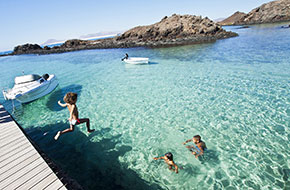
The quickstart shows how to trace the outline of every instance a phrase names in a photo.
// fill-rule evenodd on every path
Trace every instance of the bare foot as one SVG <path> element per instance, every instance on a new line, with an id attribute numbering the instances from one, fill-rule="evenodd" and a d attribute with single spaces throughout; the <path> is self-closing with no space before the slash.
<path id="1" fill-rule="evenodd" d="M 61 133 L 62 132 L 58 131 L 54 138 L 56 141 L 58 139 Z"/>
<path id="2" fill-rule="evenodd" d="M 96 131 L 94 130 L 96 129 L 91 129 L 87 131 L 90 133 Z"/>

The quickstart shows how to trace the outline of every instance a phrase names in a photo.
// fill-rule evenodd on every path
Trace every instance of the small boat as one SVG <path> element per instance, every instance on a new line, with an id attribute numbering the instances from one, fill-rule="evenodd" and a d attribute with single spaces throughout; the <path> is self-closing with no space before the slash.
<path id="1" fill-rule="evenodd" d="M 149 60 L 149 58 L 139 57 L 129 57 L 127 53 L 126 56 L 121 60 L 129 64 L 135 64 L 133 65 L 144 64 L 148 64 Z"/>
<path id="2" fill-rule="evenodd" d="M 15 84 L 13 88 L 8 90 L 3 90 L 3 95 L 6 101 L 7 100 L 14 100 L 14 99 L 20 102 L 21 103 L 27 103 L 35 100 L 48 94 L 54 90 L 57 87 L 58 83 L 56 76 L 52 74 L 51 75 L 45 74 L 42 76 L 35 74 L 30 74 L 32 75 L 27 75 L 19 76 L 14 79 Z"/>
<path id="3" fill-rule="evenodd" d="M 124 59 L 124 62 L 131 64 L 148 64 L 149 60 L 149 58 L 137 57 L 130 57 L 126 59 Z"/>

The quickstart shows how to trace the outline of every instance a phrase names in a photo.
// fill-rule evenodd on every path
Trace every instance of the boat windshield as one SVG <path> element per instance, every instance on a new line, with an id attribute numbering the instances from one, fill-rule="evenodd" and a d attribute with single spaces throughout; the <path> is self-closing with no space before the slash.
<path id="1" fill-rule="evenodd" d="M 15 84 L 21 84 L 34 81 L 38 80 L 42 77 L 41 76 L 34 74 L 30 75 L 28 75 L 20 76 L 15 78 Z"/>

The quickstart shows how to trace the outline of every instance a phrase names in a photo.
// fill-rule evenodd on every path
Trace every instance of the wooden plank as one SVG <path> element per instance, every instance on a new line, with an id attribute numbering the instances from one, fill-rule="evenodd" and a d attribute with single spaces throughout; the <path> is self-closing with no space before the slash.
<path id="1" fill-rule="evenodd" d="M 12 122 L 11 124 L 4 127 L 2 127 L 0 128 L 1 132 L 0 136 L 3 137 L 12 133 L 12 131 L 15 132 L 20 130 L 17 126 L 16 128 Z"/>
<path id="2" fill-rule="evenodd" d="M 8 176 L 3 180 L 1 181 L 0 185 L 0 189 L 5 188 L 9 186 L 14 182 L 16 181 L 17 183 L 14 185 L 18 186 L 23 183 L 19 182 L 22 180 L 28 179 L 26 178 L 22 178 L 22 176 L 23 176 L 28 172 L 42 163 L 42 160 L 38 158 L 35 160 L 30 161 L 30 163 L 25 163 L 25 166 L 16 171 L 12 171 L 15 173 L 13 173 Z"/>
<path id="3" fill-rule="evenodd" d="M 1 116 L 2 115 L 0 118 L 0 122 L 3 123 L 9 122 L 13 120 L 12 119 L 11 116 L 4 113 L 4 115 L 2 112 Z"/>
<path id="4" fill-rule="evenodd" d="M 22 162 L 20 162 L 16 165 L 12 165 L 14 166 L 8 169 L 10 170 L 3 170 L 5 171 L 0 174 L 0 182 L 3 182 L 4 180 L 18 172 L 24 168 L 28 166 L 30 167 L 30 165 L 34 164 L 35 161 L 39 162 L 40 159 L 40 163 L 42 161 L 38 155 L 36 154 L 35 154 L 33 155 L 27 159 Z"/>
<path id="5" fill-rule="evenodd" d="M 12 116 L 8 116 L 4 117 L 0 117 L 1 121 L 1 125 L 0 128 L 4 128 L 10 125 L 15 123 L 11 117 Z"/>
<path id="6" fill-rule="evenodd" d="M 12 158 L 12 156 L 21 152 L 27 151 L 27 149 L 29 149 L 31 145 L 27 143 L 25 144 L 20 146 L 16 149 L 14 149 L 11 151 L 7 153 L 0 157 L 1 161 L 0 159 L 0 163 L 3 161 L 7 160 L 8 158 L 9 160 L 11 156 Z"/>
<path id="7" fill-rule="evenodd" d="M 3 134 L 8 132 L 12 130 L 18 131 L 20 130 L 21 132 L 21 130 L 13 120 L 11 121 L 3 123 L 5 124 L 1 123 L 0 127 L 1 125 L 0 130 L 1 128 L 1 133 L 3 133 Z"/>
<path id="8" fill-rule="evenodd" d="M 6 133 L 1 133 L 0 138 L 1 138 L 0 143 L 1 143 L 0 146 L 2 145 L 13 136 L 15 136 L 15 135 L 20 133 L 16 130 L 11 130 L 13 131 L 9 131 Z"/>
<path id="9" fill-rule="evenodd" d="M 2 142 L 0 145 L 0 152 L 2 155 L 2 151 L 3 151 L 9 148 L 9 147 L 19 143 L 19 142 L 24 143 L 26 141 L 26 137 L 24 136 L 20 136 L 19 138 L 15 139 L 11 139 L 11 142 L 10 139 L 5 141 L 6 142 Z M 11 138 L 13 138 L 12 136 Z"/>
<path id="10" fill-rule="evenodd" d="M 18 133 L 16 134 L 9 139 L 9 140 L 4 143 L 6 144 L 1 144 L 0 146 L 0 150 L 1 149 L 8 145 L 12 142 L 20 138 L 26 137 L 22 134 L 20 133 Z"/>
<path id="11" fill-rule="evenodd" d="M 66 189 L 65 185 L 61 187 L 57 190 L 67 190 L 67 187 Z"/>
<path id="12" fill-rule="evenodd" d="M 28 189 L 31 190 L 37 190 L 45 188 L 47 186 L 53 182 L 56 178 L 55 174 L 53 173 L 51 173 L 34 186 Z"/>
<path id="13" fill-rule="evenodd" d="M 3 123 L 5 124 L 1 123 L 0 126 L 1 126 L 0 128 L 1 132 L 1 136 L 7 134 L 8 132 L 9 134 L 11 130 L 12 130 L 16 131 L 20 129 L 16 129 L 19 127 L 14 127 L 14 124 L 12 120 L 11 122 L 7 123 Z"/>
<path id="14" fill-rule="evenodd" d="M 61 188 L 63 185 L 60 180 L 59 180 L 56 178 L 57 179 L 43 189 L 44 190 L 55 190 Z"/>
<path id="15" fill-rule="evenodd" d="M 24 133 L 5 109 L 1 104 L 0 107 L 0 189 L 8 189 L 6 190 L 15 189 L 67 189 L 54 173 L 35 148 L 27 138 Z"/>
<path id="16" fill-rule="evenodd" d="M 13 151 L 17 149 L 18 149 L 23 146 L 23 147 L 31 144 L 27 141 L 25 142 L 24 143 L 20 141 L 19 143 L 18 141 L 18 143 L 14 141 L 14 142 L 10 144 L 10 146 L 3 150 L 1 150 L 0 155 L 0 163 L 1 161 L 1 157 L 5 155 L 6 154 L 8 154 Z"/>
<path id="17" fill-rule="evenodd" d="M 41 181 L 44 177 L 45 176 L 46 176 L 53 172 L 52 171 L 50 168 L 46 167 L 40 171 L 40 169 L 35 170 L 34 173 L 36 173 L 36 174 L 27 180 L 25 181 L 23 181 L 23 183 L 17 187 L 14 188 L 16 189 L 20 189 L 20 190 L 24 189 L 28 189 L 32 187 Z"/>
<path id="18" fill-rule="evenodd" d="M 29 150 L 29 151 L 22 153 L 21 153 L 14 155 L 9 159 L 2 162 L 0 162 L 0 167 L 1 171 L 5 171 L 4 172 L 1 172 L 0 177 L 1 175 L 1 174 L 5 172 L 7 170 L 11 169 L 14 166 L 24 161 L 33 155 L 37 154 L 37 152 L 36 152 L 32 149 Z"/>
<path id="19" fill-rule="evenodd" d="M 9 189 L 14 189 L 22 187 L 20 188 L 22 189 L 27 189 L 32 186 L 36 183 L 40 181 L 40 180 L 44 177 L 40 175 L 47 175 L 52 172 L 45 164 L 42 160 L 40 160 L 40 164 L 33 168 L 33 169 L 29 171 L 28 172 L 26 167 L 24 173 L 24 174 L 15 180 L 7 186 L 4 188 Z M 29 182 L 34 181 L 31 179 L 38 179 L 32 184 L 27 182 L 31 181 Z M 25 185 L 28 184 L 28 187 L 26 188 L 22 185 Z M 41 172 L 43 171 L 47 172 L 45 173 Z M 39 176 L 38 178 L 36 177 Z"/>
<path id="20" fill-rule="evenodd" d="M 24 140 L 24 142 L 26 141 L 26 137 L 22 135 L 23 136 L 19 136 L 19 138 L 14 140 L 12 140 L 13 136 L 13 135 L 14 134 L 10 135 L 11 136 L 4 139 L 3 138 L 3 142 L 2 140 L 0 147 L 1 145 L 0 150 L 5 150 L 15 143 L 15 142 L 17 143 L 21 142 L 22 144 Z"/>

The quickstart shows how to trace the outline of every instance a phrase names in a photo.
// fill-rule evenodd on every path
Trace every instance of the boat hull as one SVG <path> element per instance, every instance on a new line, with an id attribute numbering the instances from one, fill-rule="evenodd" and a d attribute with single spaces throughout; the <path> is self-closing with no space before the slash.
<path id="1" fill-rule="evenodd" d="M 124 59 L 124 63 L 125 62 L 129 64 L 137 65 L 142 64 L 148 64 L 149 62 L 149 58 L 135 57 L 130 57 L 126 59 Z"/>
<path id="2" fill-rule="evenodd" d="M 11 94 L 6 94 L 3 96 L 7 99 L 11 99 L 12 100 L 14 99 L 20 102 L 21 103 L 27 103 L 33 101 L 46 95 L 53 91 L 58 85 L 58 83 L 57 79 L 54 75 L 50 75 L 50 77 L 44 82 L 37 87 L 26 92 L 17 94 L 9 95 Z"/>

